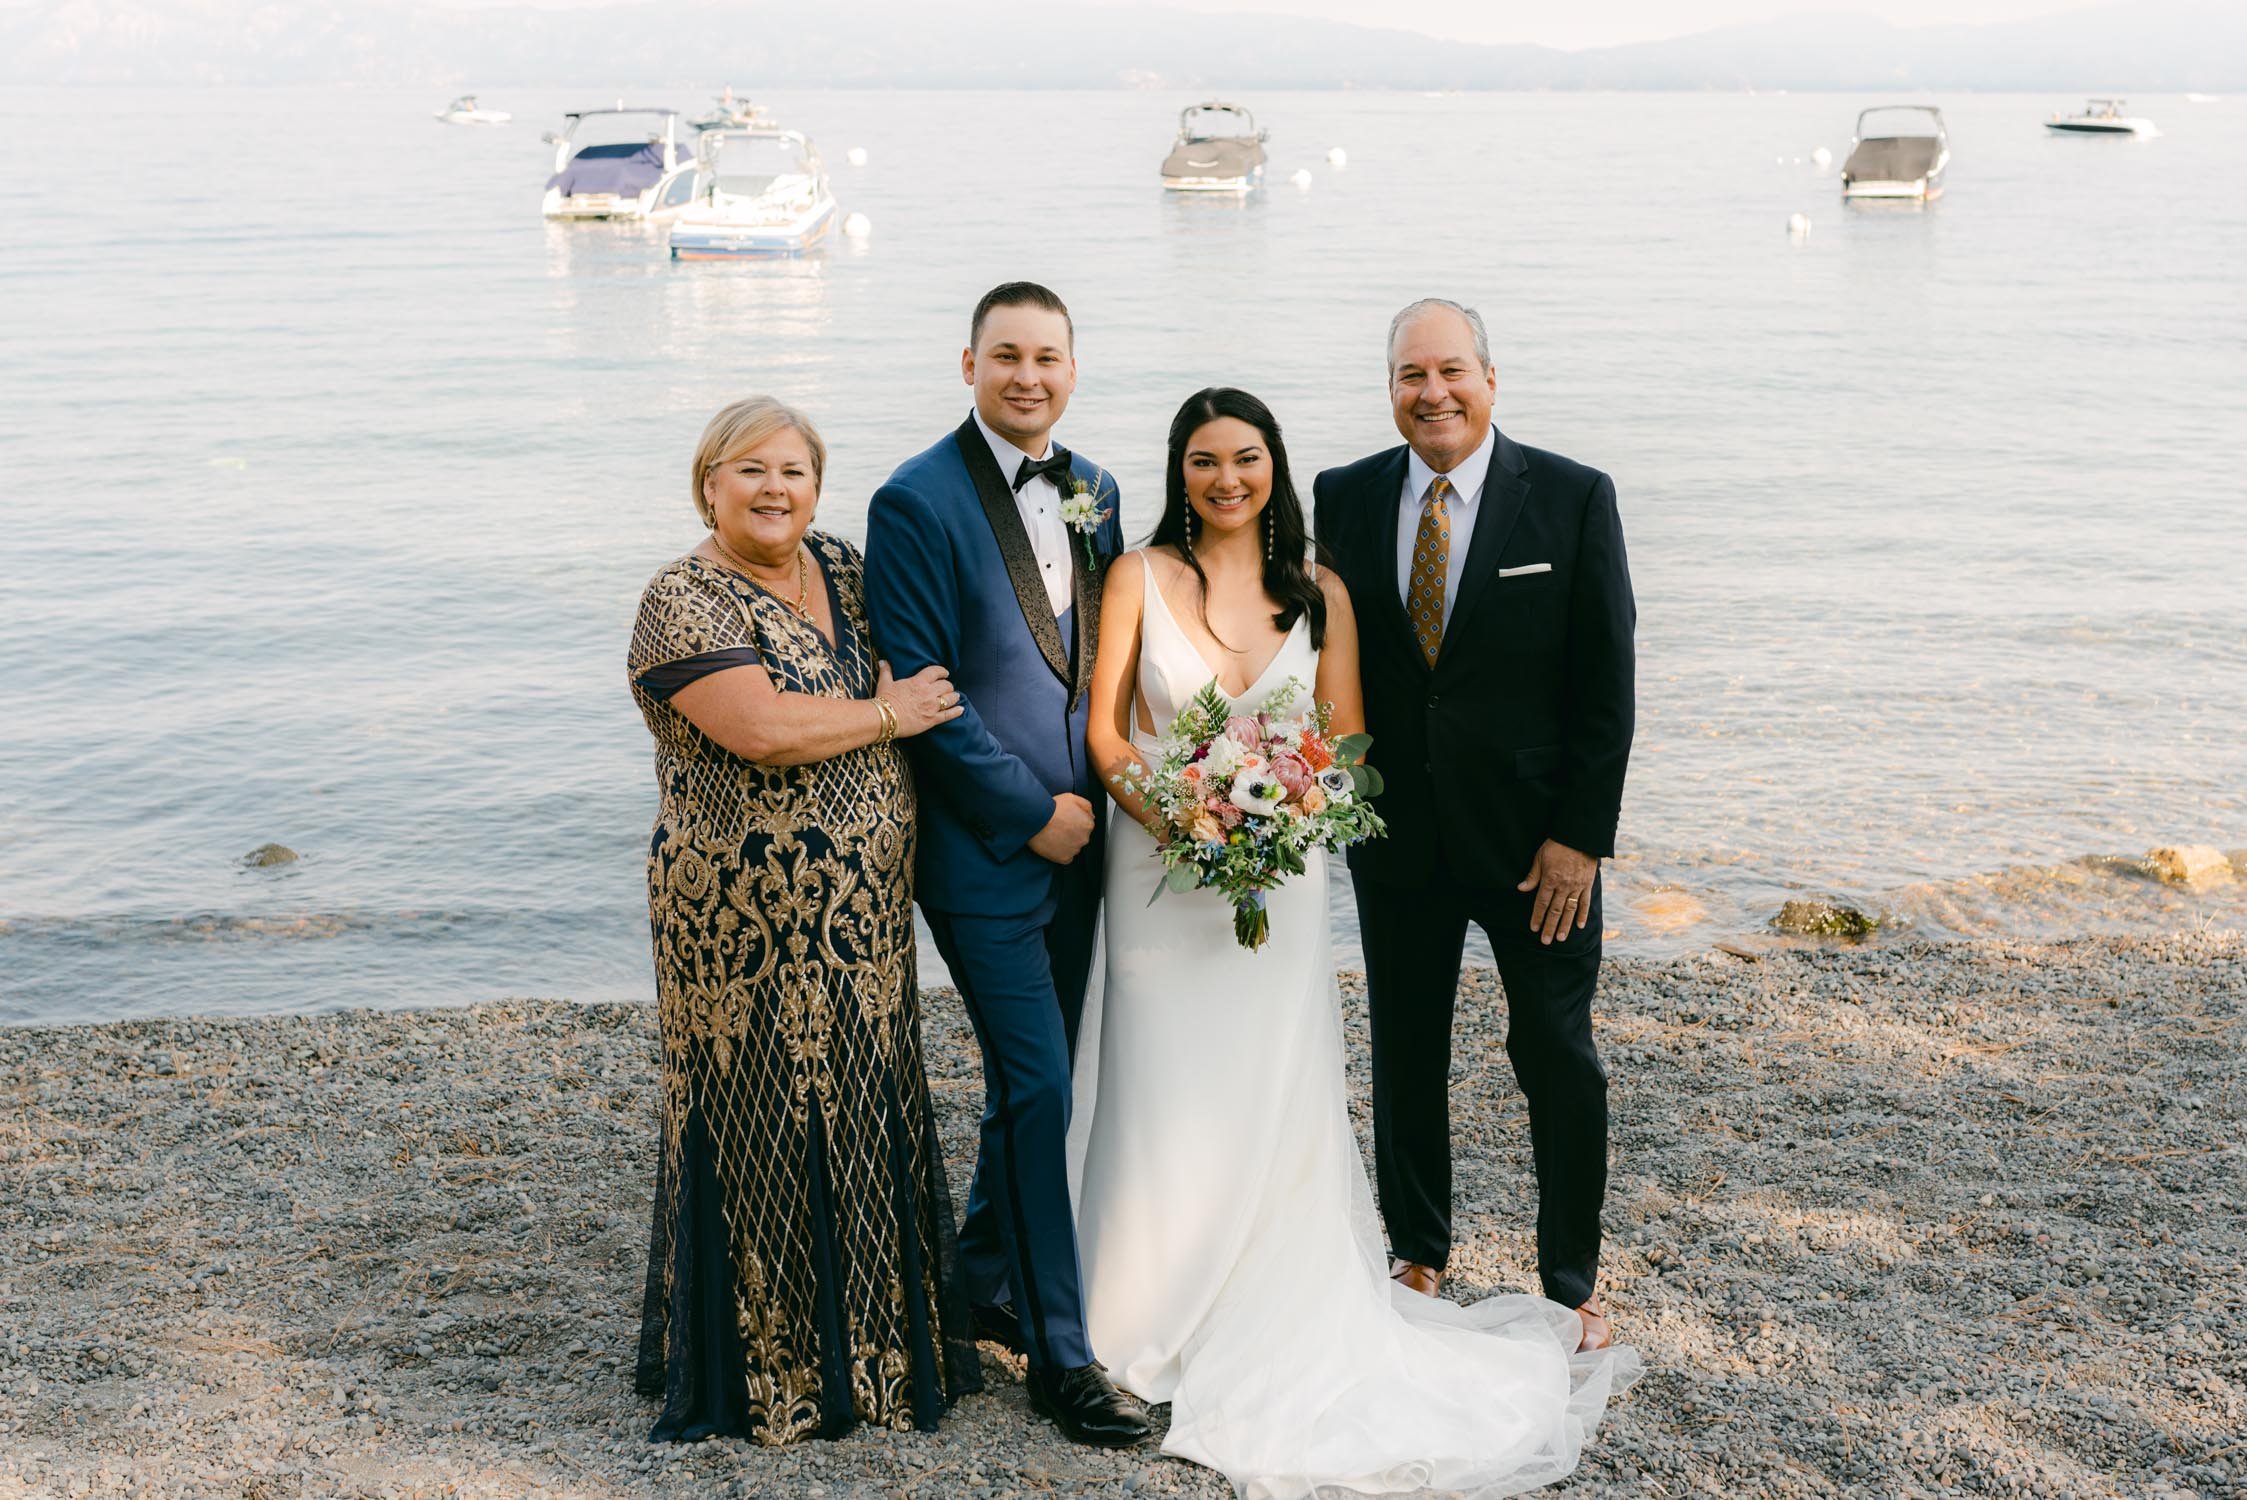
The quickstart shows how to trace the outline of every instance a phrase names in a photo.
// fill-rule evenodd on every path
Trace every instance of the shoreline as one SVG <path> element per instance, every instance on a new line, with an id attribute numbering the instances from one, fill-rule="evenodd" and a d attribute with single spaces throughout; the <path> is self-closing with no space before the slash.
<path id="1" fill-rule="evenodd" d="M 2247 1496 L 2247 1371 L 2234 1332 L 2246 1323 L 2247 938 L 2198 934 L 2034 945 L 1988 941 L 1608 961 L 1597 1016 L 1615 1123 L 1604 1287 L 1621 1336 L 1645 1352 L 1648 1378 L 1612 1410 L 1562 1494 L 1599 1495 L 1910 1493 Z M 1218 1477 L 1157 1454 L 1079 1450 L 1029 1413 L 1014 1363 L 985 1349 L 986 1394 L 965 1399 L 937 1434 L 867 1433 L 775 1451 L 728 1440 L 671 1448 L 644 1442 L 656 1405 L 629 1388 L 654 1164 L 653 1007 L 513 999 L 480 1005 L 236 1019 L 163 1019 L 0 1030 L 0 1186 L 21 1206 L 0 1271 L 0 1494 L 491 1495 L 1230 1493 Z M 1459 1296 L 1534 1288 L 1527 1134 L 1491 974 L 1474 970 L 1462 988 L 1453 1071 Z M 926 994 L 930 1083 L 957 1200 L 962 1200 L 981 1089 L 974 1045 L 954 996 Z M 1368 1148 L 1362 986 L 1344 984 L 1352 1110 Z"/>

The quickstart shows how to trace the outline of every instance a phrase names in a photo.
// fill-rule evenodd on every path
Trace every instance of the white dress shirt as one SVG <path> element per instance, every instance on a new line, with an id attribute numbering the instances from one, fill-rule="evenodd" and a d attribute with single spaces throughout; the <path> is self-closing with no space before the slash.
<path id="1" fill-rule="evenodd" d="M 1450 537 L 1442 611 L 1444 625 L 1449 628 L 1478 507 L 1495 451 L 1496 429 L 1492 423 L 1481 445 L 1445 476 L 1453 489 L 1448 502 Z M 1397 573 L 1399 598 L 1408 598 L 1417 531 L 1436 472 L 1414 451 L 1408 449 L 1407 469 L 1400 501 L 1397 536 Z"/>
<path id="2" fill-rule="evenodd" d="M 1038 476 L 1016 492 L 1014 497 L 1056 618 L 1071 608 L 1073 601 L 1070 535 L 1060 516 L 1061 490 L 1050 477 Z M 1041 462 L 1053 452 L 1050 436 L 1041 452 L 1032 456 L 995 432 L 976 411 L 975 423 L 987 442 L 1003 478 L 1010 488 L 1025 457 Z"/>

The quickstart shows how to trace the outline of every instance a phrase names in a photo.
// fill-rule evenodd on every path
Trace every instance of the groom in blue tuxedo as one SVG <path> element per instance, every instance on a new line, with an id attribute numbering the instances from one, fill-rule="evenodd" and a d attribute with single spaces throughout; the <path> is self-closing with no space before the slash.
<path id="1" fill-rule="evenodd" d="M 921 799 L 916 894 L 979 1039 L 987 1082 L 979 1154 L 960 1238 L 960 1271 L 979 1334 L 1027 1355 L 1031 1402 L 1076 1441 L 1127 1447 L 1148 1435 L 1145 1411 L 1110 1383 L 1090 1349 L 1065 1157 L 1072 1058 L 1099 912 L 1103 794 L 1087 757 L 1085 735 L 1103 569 L 1123 548 L 1114 487 L 1098 468 L 1050 441 L 1076 383 L 1072 322 L 1061 298 L 1037 283 L 1011 282 L 989 291 L 976 307 L 961 365 L 975 408 L 958 429 L 900 465 L 871 501 L 865 557 L 865 597 L 876 641 L 899 678 L 940 662 L 950 670 L 965 712 L 909 742 Z M 1062 511 L 1081 485 L 1105 515 L 1075 524 Z"/>

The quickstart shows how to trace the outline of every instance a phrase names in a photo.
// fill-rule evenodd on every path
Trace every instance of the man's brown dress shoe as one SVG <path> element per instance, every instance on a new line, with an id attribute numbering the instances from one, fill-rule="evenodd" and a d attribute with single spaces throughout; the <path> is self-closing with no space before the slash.
<path id="1" fill-rule="evenodd" d="M 1608 1348 L 1613 1342 L 1613 1330 L 1596 1295 L 1576 1310 L 1584 1328 L 1578 1352 L 1587 1352 Z"/>
<path id="2" fill-rule="evenodd" d="M 1399 1259 L 1392 1263 L 1390 1277 L 1414 1291 L 1431 1298 L 1439 1295 L 1443 1272 L 1435 1268 Z"/>

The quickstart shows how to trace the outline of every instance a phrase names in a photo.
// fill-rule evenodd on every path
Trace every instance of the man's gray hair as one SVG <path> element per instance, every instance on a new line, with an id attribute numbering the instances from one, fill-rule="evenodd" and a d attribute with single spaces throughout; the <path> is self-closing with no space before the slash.
<path id="1" fill-rule="evenodd" d="M 1394 371 L 1393 349 L 1397 335 L 1405 325 L 1424 313 L 1438 308 L 1450 310 L 1463 318 L 1472 332 L 1475 353 L 1480 367 L 1486 370 L 1492 365 L 1487 331 L 1482 317 L 1475 309 L 1448 299 L 1431 297 L 1415 301 L 1397 312 L 1390 325 L 1385 353 L 1390 372 Z"/>

